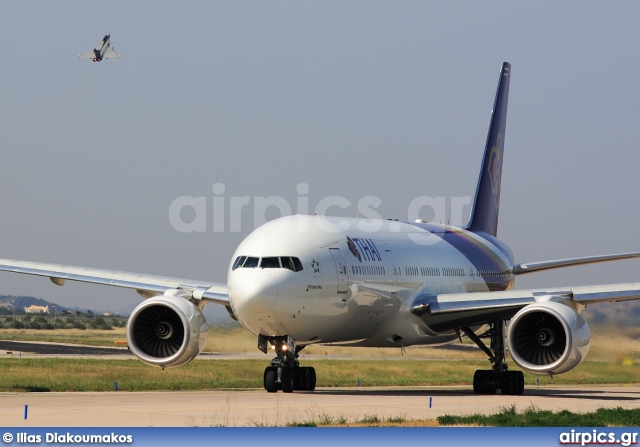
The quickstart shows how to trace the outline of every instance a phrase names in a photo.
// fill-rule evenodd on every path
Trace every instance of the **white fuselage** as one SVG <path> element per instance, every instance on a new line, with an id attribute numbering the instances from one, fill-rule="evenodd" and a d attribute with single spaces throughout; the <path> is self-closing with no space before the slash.
<path id="1" fill-rule="evenodd" d="M 241 243 L 233 257 L 228 274 L 229 296 L 232 308 L 240 323 L 253 333 L 271 336 L 289 335 L 299 344 L 328 343 L 383 347 L 441 343 L 452 340 L 456 334 L 435 332 L 419 317 L 411 312 L 411 307 L 418 296 L 506 289 L 513 286 L 512 259 L 509 249 L 490 237 L 481 237 L 463 229 L 386 220 L 369 220 L 296 215 L 284 217 L 268 223 L 254 231 Z M 281 266 L 293 258 L 298 258 L 303 270 L 295 271 Z M 233 268 L 239 257 L 252 258 L 251 266 Z"/>

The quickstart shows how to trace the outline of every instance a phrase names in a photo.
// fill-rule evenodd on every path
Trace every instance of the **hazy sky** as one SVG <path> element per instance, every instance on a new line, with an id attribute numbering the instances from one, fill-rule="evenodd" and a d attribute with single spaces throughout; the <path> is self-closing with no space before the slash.
<path id="1" fill-rule="evenodd" d="M 325 196 L 342 196 L 355 205 L 332 214 L 356 216 L 356 203 L 367 195 L 383 201 L 377 210 L 384 217 L 407 218 L 408 205 L 418 196 L 459 197 L 473 196 L 501 62 L 513 64 L 506 136 L 499 236 L 513 249 L 518 262 L 639 250 L 640 128 L 639 2 L 560 2 L 298 1 L 168 2 L 2 1 L 0 19 L 1 100 L 0 133 L 3 160 L 0 164 L 0 256 L 225 282 L 228 263 L 237 245 L 254 227 L 256 197 L 280 196 L 296 210 L 300 182 L 311 213 Z M 55 287 L 48 279 L 2 273 L 0 294 L 39 296 L 63 305 L 115 309 L 141 300 L 133 291 L 78 284 Z M 640 260 L 532 274 L 515 282 L 518 288 L 639 281 Z M 206 232 L 181 233 L 172 226 L 168 214 L 172 203 L 181 196 L 204 197 L 208 208 Z M 250 197 L 239 231 L 231 231 L 227 215 L 225 231 L 214 231 L 213 198 Z M 93 48 L 107 32 L 122 58 L 95 63 L 75 56 Z M 272 207 L 266 217 L 278 217 Z M 183 209 L 182 219 L 193 218 Z"/>

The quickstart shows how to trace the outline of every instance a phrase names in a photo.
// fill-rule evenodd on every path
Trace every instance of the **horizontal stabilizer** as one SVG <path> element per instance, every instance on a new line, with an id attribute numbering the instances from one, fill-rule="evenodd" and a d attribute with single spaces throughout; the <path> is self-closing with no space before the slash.
<path id="1" fill-rule="evenodd" d="M 575 258 L 571 258 L 559 260 L 547 261 L 528 263 L 518 264 L 513 267 L 513 274 L 518 275 L 552 269 L 581 265 L 603 262 L 627 259 L 638 258 L 640 257 L 640 252 L 635 252 L 629 253 L 595 256 Z"/>

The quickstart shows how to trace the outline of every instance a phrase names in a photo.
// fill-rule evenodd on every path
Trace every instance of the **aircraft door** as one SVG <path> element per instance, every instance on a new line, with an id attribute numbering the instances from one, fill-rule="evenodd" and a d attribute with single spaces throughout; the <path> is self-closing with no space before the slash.
<path id="1" fill-rule="evenodd" d="M 395 293 L 397 292 L 398 274 L 398 268 L 396 264 L 393 256 L 391 250 L 385 250 L 389 263 L 391 271 L 392 283 L 392 292 Z"/>
<path id="2" fill-rule="evenodd" d="M 337 293 L 346 293 L 348 289 L 348 277 L 347 266 L 344 258 L 339 248 L 330 248 L 330 252 L 334 260 L 337 272 Z"/>

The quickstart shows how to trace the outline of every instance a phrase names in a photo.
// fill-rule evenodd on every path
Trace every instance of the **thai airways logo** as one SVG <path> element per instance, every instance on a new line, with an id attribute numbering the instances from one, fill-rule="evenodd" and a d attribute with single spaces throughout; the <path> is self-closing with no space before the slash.
<path id="1" fill-rule="evenodd" d="M 360 262 L 367 261 L 376 261 L 381 262 L 382 258 L 373 240 L 366 238 L 351 238 L 347 236 L 347 244 L 350 251 Z"/>
<path id="2" fill-rule="evenodd" d="M 492 191 L 494 197 L 496 210 L 499 206 L 500 173 L 502 149 L 502 135 L 498 133 L 496 144 L 492 149 L 490 154 L 488 166 L 488 173 L 491 181 Z"/>
<path id="3" fill-rule="evenodd" d="M 351 238 L 347 236 L 347 244 L 349 249 L 354 256 L 361 262 L 362 262 L 362 258 L 359 251 L 354 242 Z"/>

